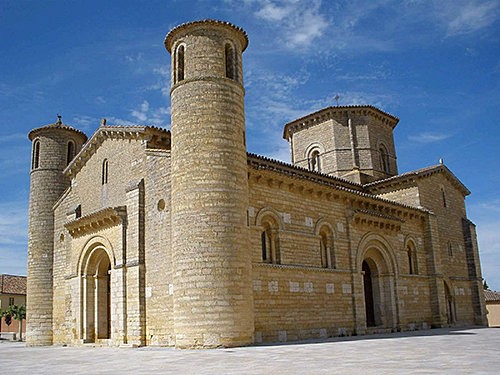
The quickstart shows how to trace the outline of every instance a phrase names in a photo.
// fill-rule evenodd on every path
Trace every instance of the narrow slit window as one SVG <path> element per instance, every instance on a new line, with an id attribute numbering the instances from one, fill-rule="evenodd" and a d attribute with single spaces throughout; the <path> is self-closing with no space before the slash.
<path id="1" fill-rule="evenodd" d="M 379 149 L 380 159 L 381 168 L 383 172 L 389 173 L 389 162 L 388 153 L 386 148 L 384 145 L 380 145 Z"/>
<path id="2" fill-rule="evenodd" d="M 321 266 L 324 268 L 329 268 L 328 255 L 328 241 L 326 235 L 323 234 L 321 237 L 320 245 L 321 257 Z"/>
<path id="3" fill-rule="evenodd" d="M 74 159 L 75 155 L 76 147 L 75 149 L 75 144 L 74 142 L 70 140 L 68 143 L 67 148 L 67 158 L 66 165 L 70 165 L 68 164 Z"/>
<path id="4" fill-rule="evenodd" d="M 33 147 L 32 167 L 32 169 L 36 169 L 39 168 L 40 152 L 40 141 L 38 140 L 36 140 Z"/>
<path id="5" fill-rule="evenodd" d="M 108 183 L 108 176 L 109 164 L 107 159 L 106 158 L 103 162 L 102 167 L 102 185 L 104 185 Z"/>
<path id="6" fill-rule="evenodd" d="M 414 274 L 413 259 L 412 249 L 409 246 L 407 250 L 408 258 L 409 270 L 409 274 Z"/>
<path id="7" fill-rule="evenodd" d="M 442 199 L 443 207 L 447 208 L 447 203 L 446 196 L 444 188 L 441 188 Z"/>
<path id="8" fill-rule="evenodd" d="M 184 80 L 184 57 L 185 49 L 184 45 L 180 45 L 177 50 L 177 71 L 176 78 L 177 78 L 176 82 L 180 82 L 180 81 Z"/>
<path id="9" fill-rule="evenodd" d="M 267 260 L 267 235 L 266 231 L 263 231 L 261 234 L 261 243 L 262 255 L 262 259 L 265 263 Z"/>
<path id="10" fill-rule="evenodd" d="M 226 73 L 226 77 L 234 80 L 238 79 L 236 74 L 237 68 L 235 51 L 234 47 L 230 44 L 229 43 L 225 45 L 225 59 Z"/>

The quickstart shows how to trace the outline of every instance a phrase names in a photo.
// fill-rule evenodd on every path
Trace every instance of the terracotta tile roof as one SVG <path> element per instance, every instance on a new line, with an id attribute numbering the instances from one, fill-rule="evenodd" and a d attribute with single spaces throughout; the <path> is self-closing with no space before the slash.
<path id="1" fill-rule="evenodd" d="M 26 276 L 19 276 L 2 274 L 0 277 L 0 294 L 13 294 L 26 295 Z"/>
<path id="2" fill-rule="evenodd" d="M 204 19 L 206 20 L 201 20 L 184 23 L 174 28 L 169 32 L 165 38 L 164 44 L 169 53 L 171 52 L 172 43 L 173 35 L 191 26 L 196 25 L 194 26 L 206 24 L 225 26 L 232 28 L 237 31 L 241 33 L 242 41 L 242 53 L 248 45 L 248 37 L 245 31 L 240 27 L 233 24 L 229 22 L 211 19 Z"/>
<path id="3" fill-rule="evenodd" d="M 367 113 L 379 118 L 389 125 L 394 129 L 399 121 L 399 118 L 370 105 L 349 105 L 345 106 L 330 106 L 309 114 L 285 124 L 283 132 L 283 137 L 286 141 L 290 138 L 290 134 L 298 130 L 312 126 L 319 123 L 323 122 L 327 119 L 333 118 L 346 111 L 354 112 Z"/>
<path id="4" fill-rule="evenodd" d="M 79 130 L 61 122 L 60 118 L 56 123 L 50 124 L 34 129 L 29 132 L 28 137 L 31 141 L 32 140 L 41 132 L 45 130 L 52 129 L 62 129 L 73 132 L 79 135 L 83 140 L 83 142 L 87 142 L 87 137 L 85 133 Z"/>
<path id="5" fill-rule="evenodd" d="M 484 290 L 485 301 L 487 302 L 496 301 L 500 301 L 500 292 L 492 291 L 488 290 Z"/>

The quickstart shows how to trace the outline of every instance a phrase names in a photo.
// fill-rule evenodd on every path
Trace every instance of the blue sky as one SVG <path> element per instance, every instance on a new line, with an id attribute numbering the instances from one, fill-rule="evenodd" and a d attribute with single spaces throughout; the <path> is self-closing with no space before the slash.
<path id="1" fill-rule="evenodd" d="M 247 143 L 249 151 L 288 161 L 288 145 L 281 137 L 283 124 L 311 112 L 336 103 L 333 97 L 340 95 L 339 105 L 370 104 L 399 117 L 400 122 L 395 132 L 399 170 L 403 172 L 435 164 L 441 159 L 473 193 L 467 199 L 469 217 L 477 224 L 483 273 L 491 288 L 500 290 L 500 197 L 497 188 L 500 183 L 499 163 L 500 119 L 500 0 L 408 0 L 288 1 L 254 0 L 144 1 L 0 0 L 0 246 L 0 273 L 26 274 L 26 263 L 30 144 L 26 136 L 30 129 L 55 122 L 57 114 L 62 114 L 64 122 L 91 134 L 98 127 L 100 118 L 106 117 L 110 124 L 146 124 L 170 128 L 169 56 L 163 46 L 164 35 L 173 27 L 183 22 L 208 18 L 226 20 L 245 28 L 251 41 L 244 57 L 246 95 Z"/>

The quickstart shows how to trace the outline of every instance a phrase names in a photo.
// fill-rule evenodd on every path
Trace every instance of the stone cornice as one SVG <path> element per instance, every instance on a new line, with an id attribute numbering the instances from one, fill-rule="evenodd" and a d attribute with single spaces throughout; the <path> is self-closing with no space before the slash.
<path id="1" fill-rule="evenodd" d="M 431 212 L 424 208 L 412 206 L 397 202 L 364 192 L 363 186 L 340 178 L 306 170 L 306 169 L 270 159 L 253 154 L 248 154 L 248 164 L 250 168 L 256 171 L 268 171 L 284 176 L 275 178 L 277 186 L 279 181 L 286 177 L 298 180 L 307 181 L 317 185 L 317 187 L 312 189 L 301 187 L 299 183 L 286 185 L 296 185 L 295 189 L 305 192 L 312 190 L 316 192 L 318 196 L 322 196 L 328 199 L 342 199 L 349 202 L 349 206 L 356 209 L 373 211 L 385 215 L 406 219 L 412 217 L 416 218 L 423 216 Z"/>
<path id="2" fill-rule="evenodd" d="M 378 211 L 366 210 L 362 209 L 353 210 L 352 222 L 357 225 L 362 225 L 372 227 L 378 229 L 383 229 L 391 231 L 398 232 L 401 230 L 401 225 L 406 221 L 399 217 L 382 213 Z"/>
<path id="3" fill-rule="evenodd" d="M 126 206 L 120 206 L 113 208 L 109 207 L 74 220 L 69 222 L 64 225 L 74 239 L 90 233 L 94 233 L 100 230 L 112 227 L 123 223 L 126 219 Z"/>
<path id="4" fill-rule="evenodd" d="M 339 177 L 327 175 L 320 172 L 313 171 L 297 166 L 251 153 L 247 153 L 248 165 L 255 169 L 260 169 L 273 170 L 279 173 L 295 177 L 306 178 L 311 181 L 329 184 L 334 183 L 337 185 L 350 189 L 360 191 L 362 190 L 362 185 Z"/>
<path id="5" fill-rule="evenodd" d="M 72 178 L 76 175 L 106 139 L 126 139 L 145 140 L 147 149 L 170 149 L 170 131 L 161 128 L 149 126 L 122 126 L 102 125 L 92 136 L 63 172 L 67 177 Z"/>
<path id="6" fill-rule="evenodd" d="M 288 123 L 284 126 L 283 137 L 285 140 L 289 140 L 291 135 L 297 131 L 326 121 L 330 119 L 338 118 L 338 116 L 345 116 L 348 112 L 353 114 L 362 115 L 368 115 L 373 116 L 394 129 L 399 121 L 397 117 L 391 115 L 373 106 L 367 105 L 356 105 L 352 106 L 331 106 L 305 116 Z"/>
<path id="7" fill-rule="evenodd" d="M 279 269 L 284 269 L 300 271 L 326 272 L 333 273 L 351 273 L 351 271 L 347 269 L 328 268 L 324 267 L 315 266 L 311 266 L 292 264 L 279 264 L 271 263 L 257 262 L 253 262 L 252 265 L 254 267 L 261 267 Z"/>

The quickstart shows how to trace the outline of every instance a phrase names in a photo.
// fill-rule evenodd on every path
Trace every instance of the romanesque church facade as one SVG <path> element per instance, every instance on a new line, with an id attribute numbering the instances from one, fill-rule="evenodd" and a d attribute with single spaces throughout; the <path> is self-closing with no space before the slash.
<path id="1" fill-rule="evenodd" d="M 348 335 L 462 325 L 485 325 L 485 313 L 475 227 L 467 218 L 464 199 L 470 192 L 445 165 L 441 164 L 398 175 L 393 131 L 399 119 L 372 106 L 332 106 L 286 124 L 283 136 L 290 143 L 291 164 L 246 152 L 242 55 L 249 42 L 244 30 L 225 22 L 208 20 L 179 25 L 166 36 L 165 45 L 172 58 L 171 131 L 149 126 L 108 125 L 105 120 L 91 137 L 59 121 L 30 131 L 32 154 L 28 263 L 28 345 L 94 344 L 99 345 L 163 345 L 181 348 L 224 347 Z"/>

